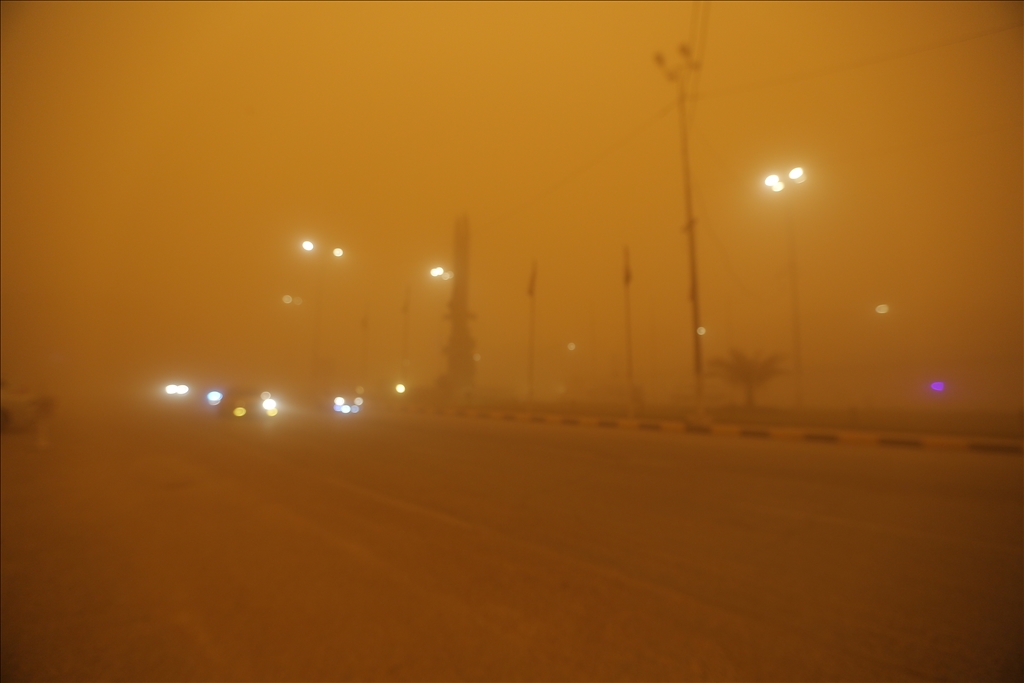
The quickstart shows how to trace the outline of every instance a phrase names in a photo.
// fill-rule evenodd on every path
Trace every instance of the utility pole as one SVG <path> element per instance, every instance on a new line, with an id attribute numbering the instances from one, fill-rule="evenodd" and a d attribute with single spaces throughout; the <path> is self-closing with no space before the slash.
<path id="1" fill-rule="evenodd" d="M 361 385 L 364 386 L 367 384 L 368 376 L 368 339 L 369 317 L 368 308 L 364 310 L 364 315 L 361 321 L 362 337 L 361 360 L 361 367 L 360 371 L 361 377 Z"/>
<path id="2" fill-rule="evenodd" d="M 411 288 L 407 284 L 404 303 L 402 308 L 403 318 L 402 349 L 400 375 L 401 382 L 406 383 L 408 379 L 407 374 L 410 366 L 409 351 L 410 304 L 411 294 Z"/>
<path id="3" fill-rule="evenodd" d="M 628 247 L 624 247 L 624 287 L 625 309 L 626 374 L 628 399 L 627 404 L 627 415 L 631 418 L 635 416 L 635 390 L 633 378 L 633 364 L 632 341 L 630 287 L 632 274 L 630 266 L 629 251 Z"/>
<path id="4" fill-rule="evenodd" d="M 534 397 L 534 373 L 535 351 L 535 288 L 537 272 L 537 268 L 536 259 L 532 263 L 531 272 L 527 292 L 529 300 L 528 343 L 527 368 L 527 397 L 528 407 L 532 412 Z"/>
<path id="5" fill-rule="evenodd" d="M 449 304 L 449 318 L 451 322 L 450 336 L 446 349 L 448 364 L 447 372 L 443 379 L 443 385 L 456 399 L 461 401 L 469 398 L 473 385 L 475 370 L 473 355 L 474 344 L 468 324 L 474 317 L 468 305 L 469 267 L 469 230 L 468 219 L 464 216 L 457 220 L 455 228 L 453 282 L 451 298 Z"/>
<path id="6" fill-rule="evenodd" d="M 683 43 L 679 48 L 681 62 L 670 68 L 661 52 L 655 55 L 655 61 L 669 80 L 677 85 L 681 152 L 683 190 L 685 206 L 685 220 L 683 229 L 688 241 L 690 273 L 690 293 L 692 316 L 691 326 L 693 341 L 693 362 L 696 392 L 695 396 L 697 419 L 702 422 L 707 420 L 704 405 L 704 383 L 702 337 L 704 329 L 701 323 L 698 269 L 695 230 L 696 221 L 693 210 L 690 161 L 689 154 L 687 108 L 688 98 L 688 85 L 691 78 L 699 71 L 700 63 L 694 58 L 689 45 Z"/>
<path id="7" fill-rule="evenodd" d="M 800 306 L 798 268 L 797 237 L 792 212 L 792 198 L 788 198 L 787 212 L 789 248 L 791 283 L 793 303 L 793 335 L 794 357 L 795 401 L 797 409 L 802 408 L 803 402 L 802 371 L 800 333 Z"/>

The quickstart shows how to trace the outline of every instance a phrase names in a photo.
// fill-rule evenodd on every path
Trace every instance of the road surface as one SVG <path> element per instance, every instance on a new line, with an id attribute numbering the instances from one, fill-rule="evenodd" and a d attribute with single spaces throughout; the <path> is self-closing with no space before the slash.
<path id="1" fill-rule="evenodd" d="M 1021 455 L 766 441 L 443 417 L 379 416 L 278 417 L 265 423 L 175 416 L 57 422 L 48 451 L 34 451 L 30 436 L 2 437 L 2 676 L 4 680 L 886 680 L 1020 680 L 1024 675 L 1024 482 Z"/>

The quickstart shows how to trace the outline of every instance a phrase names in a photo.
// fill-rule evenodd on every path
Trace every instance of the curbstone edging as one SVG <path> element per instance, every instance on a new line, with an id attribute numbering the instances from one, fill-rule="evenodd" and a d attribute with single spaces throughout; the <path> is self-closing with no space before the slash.
<path id="1" fill-rule="evenodd" d="M 1022 454 L 1021 441 L 1006 439 L 985 439 L 945 436 L 909 436 L 879 433 L 806 429 L 786 427 L 761 427 L 724 424 L 701 425 L 688 423 L 684 421 L 561 415 L 556 413 L 531 413 L 460 408 L 427 408 L 405 407 L 400 412 L 419 414 L 486 418 L 531 423 L 673 432 L 702 435 L 844 444 L 877 446 L 881 447 L 957 449 L 988 453 Z"/>

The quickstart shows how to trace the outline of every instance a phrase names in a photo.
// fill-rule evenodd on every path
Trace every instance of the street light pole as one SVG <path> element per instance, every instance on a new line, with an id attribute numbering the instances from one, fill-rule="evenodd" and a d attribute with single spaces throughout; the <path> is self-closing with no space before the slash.
<path id="1" fill-rule="evenodd" d="M 409 319 L 410 313 L 411 291 L 411 287 L 407 285 L 404 304 L 402 309 L 403 317 L 402 350 L 400 377 L 403 383 L 408 380 L 408 374 L 410 365 L 409 352 L 409 327 L 410 323 Z"/>
<path id="2" fill-rule="evenodd" d="M 691 171 L 689 154 L 687 108 L 688 92 L 687 87 L 689 79 L 701 66 L 691 56 L 690 47 L 684 44 L 678 48 L 683 61 L 674 67 L 668 67 L 664 58 L 659 52 L 655 57 L 656 62 L 668 79 L 677 84 L 678 94 L 678 112 L 679 118 L 683 189 L 685 204 L 685 221 L 683 229 L 687 236 L 688 244 L 690 272 L 690 293 L 692 317 L 693 359 L 696 390 L 695 400 L 698 420 L 705 421 L 702 334 L 704 330 L 701 323 L 698 270 L 696 248 L 695 227 L 696 221 L 693 210 Z"/>
<path id="3" fill-rule="evenodd" d="M 787 206 L 787 214 L 792 295 L 793 303 L 793 337 L 794 359 L 795 399 L 797 409 L 802 407 L 803 401 L 802 378 L 802 364 L 800 330 L 801 326 L 800 313 L 799 279 L 796 230 L 793 219 L 791 206 Z"/>
<path id="4" fill-rule="evenodd" d="M 315 309 L 311 343 L 310 370 L 310 383 L 311 387 L 316 384 L 317 370 L 317 362 L 323 305 L 323 284 L 326 255 L 313 257 L 317 258 L 316 291 L 314 302 Z M 306 240 L 301 245 L 302 249 L 307 252 L 313 253 L 316 247 L 313 242 Z M 331 252 L 335 258 L 340 258 L 345 251 L 337 247 Z"/>
<path id="5" fill-rule="evenodd" d="M 795 404 L 798 409 L 803 406 L 801 331 L 798 256 L 798 247 L 793 205 L 794 200 L 791 196 L 788 200 L 783 200 L 788 241 L 791 292 L 793 305 L 793 312 L 792 316 L 793 324 L 794 384 Z M 774 174 L 765 178 L 765 185 L 771 188 L 774 193 L 781 193 L 786 187 L 786 183 Z M 802 184 L 807 177 L 803 167 L 795 167 L 788 173 L 788 179 L 797 184 Z"/>
<path id="6" fill-rule="evenodd" d="M 534 393 L 534 373 L 535 351 L 535 288 L 537 272 L 537 265 L 534 259 L 531 268 L 531 272 L 527 291 L 529 300 L 528 343 L 527 372 L 527 395 L 528 409 L 532 411 L 533 407 Z"/>

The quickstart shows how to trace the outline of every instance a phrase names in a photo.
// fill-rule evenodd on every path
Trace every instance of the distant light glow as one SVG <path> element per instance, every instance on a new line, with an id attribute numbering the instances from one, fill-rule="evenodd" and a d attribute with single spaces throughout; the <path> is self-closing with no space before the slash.
<path id="1" fill-rule="evenodd" d="M 241 407 L 237 407 L 232 411 L 235 416 L 239 417 L 243 416 L 247 413 L 246 412 L 245 408 Z"/>
<path id="2" fill-rule="evenodd" d="M 881 304 L 875 307 L 875 311 L 880 314 L 886 314 L 889 310 L 889 306 L 885 304 Z"/>
<path id="3" fill-rule="evenodd" d="M 293 299 L 290 295 L 285 295 L 281 298 L 285 304 L 289 304 L 292 303 Z"/>
<path id="4" fill-rule="evenodd" d="M 930 384 L 930 388 L 935 391 L 940 392 L 944 391 L 945 386 L 943 381 L 937 381 Z"/>
<path id="5" fill-rule="evenodd" d="M 702 326 L 698 327 L 696 331 L 698 335 L 704 335 L 706 334 L 706 330 L 707 329 Z"/>
<path id="6" fill-rule="evenodd" d="M 775 174 L 768 176 L 765 180 L 765 186 L 772 187 L 779 183 L 779 177 Z"/>
<path id="7" fill-rule="evenodd" d="M 301 297 L 296 297 L 293 299 L 293 303 L 298 306 L 302 304 L 302 300 L 303 301 Z"/>
<path id="8" fill-rule="evenodd" d="M 333 407 L 333 411 L 334 410 L 337 412 L 341 412 L 343 406 L 339 404 L 335 404 Z"/>
<path id="9" fill-rule="evenodd" d="M 212 391 L 207 394 L 207 399 L 210 405 L 218 405 L 223 398 L 223 394 L 218 391 Z"/>
<path id="10" fill-rule="evenodd" d="M 360 397 L 354 398 L 354 402 L 356 406 L 361 406 L 363 403 L 363 399 Z"/>
<path id="11" fill-rule="evenodd" d="M 567 344 L 567 346 L 568 350 L 572 351 L 576 349 L 576 344 L 571 342 Z"/>
<path id="12" fill-rule="evenodd" d="M 804 173 L 803 169 L 800 167 L 796 167 L 791 170 L 788 175 L 790 179 L 795 180 L 799 179 L 799 178 L 803 177 Z"/>
<path id="13" fill-rule="evenodd" d="M 479 361 L 481 360 L 481 356 L 479 353 L 475 353 L 473 356 L 473 360 L 475 361 Z"/>
<path id="14" fill-rule="evenodd" d="M 336 257 L 341 257 L 344 253 L 342 249 L 340 248 L 334 248 L 332 254 Z"/>
<path id="15" fill-rule="evenodd" d="M 404 393 L 406 389 L 405 385 L 403 384 L 397 384 L 395 388 L 396 392 L 399 393 Z"/>
<path id="16" fill-rule="evenodd" d="M 278 414 L 278 409 L 276 408 L 271 408 L 266 411 L 268 416 L 274 416 Z"/>
<path id="17" fill-rule="evenodd" d="M 339 406 L 345 404 L 345 400 L 344 398 L 339 396 L 334 398 L 334 404 Z"/>
<path id="18" fill-rule="evenodd" d="M 314 247 L 313 243 L 312 242 L 307 240 L 302 243 L 302 248 L 307 251 L 311 251 Z"/>
<path id="19" fill-rule="evenodd" d="M 360 411 L 360 407 L 358 406 L 352 406 L 351 408 L 351 412 L 353 413 L 357 413 Z"/>
<path id="20" fill-rule="evenodd" d="M 453 275 L 453 273 L 449 271 L 445 271 L 440 277 L 444 280 L 448 280 L 452 279 Z"/>
<path id="21" fill-rule="evenodd" d="M 347 405 L 342 405 L 341 407 L 340 405 L 340 410 L 343 414 L 347 414 L 351 412 L 352 408 L 351 406 Z"/>
<path id="22" fill-rule="evenodd" d="M 269 411 L 274 410 L 276 413 L 276 406 L 277 404 L 275 400 L 271 398 L 267 398 L 262 402 L 262 407 L 269 412 Z"/>
<path id="23" fill-rule="evenodd" d="M 785 186 L 782 181 L 778 182 L 772 186 L 772 190 L 775 192 L 779 192 L 783 190 Z"/>
<path id="24" fill-rule="evenodd" d="M 356 393 L 361 395 L 362 394 L 363 394 L 365 390 L 364 389 L 362 386 L 357 386 L 356 389 Z"/>
<path id="25" fill-rule="evenodd" d="M 178 385 L 171 384 L 165 387 L 165 392 L 170 395 L 178 393 Z"/>
<path id="26" fill-rule="evenodd" d="M 271 393 L 266 391 L 265 391 L 260 394 L 260 398 L 265 400 L 271 398 Z"/>
<path id="27" fill-rule="evenodd" d="M 435 267 L 430 270 L 431 277 L 436 277 L 440 276 L 445 272 L 443 267 Z"/>

